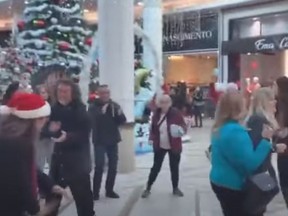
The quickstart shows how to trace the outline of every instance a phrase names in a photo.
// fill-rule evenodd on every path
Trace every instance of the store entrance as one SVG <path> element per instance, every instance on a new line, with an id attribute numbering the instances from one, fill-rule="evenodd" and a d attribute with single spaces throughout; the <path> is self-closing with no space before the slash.
<path id="1" fill-rule="evenodd" d="M 211 53 L 196 54 L 178 55 L 173 55 L 165 56 L 164 65 L 164 77 L 165 83 L 171 86 L 175 86 L 179 82 L 186 83 L 187 87 L 208 86 L 213 80 L 213 78 L 217 64 L 218 59 L 217 52 L 213 52 Z"/>
<path id="2" fill-rule="evenodd" d="M 241 80 L 241 89 L 245 89 L 253 80 L 258 79 L 261 86 L 266 86 L 270 84 L 278 78 L 282 76 L 288 76 L 288 50 L 282 50 L 284 51 L 279 51 L 271 53 L 252 53 L 233 55 L 230 56 L 230 81 L 237 81 Z M 240 79 L 235 80 L 236 76 Z"/>

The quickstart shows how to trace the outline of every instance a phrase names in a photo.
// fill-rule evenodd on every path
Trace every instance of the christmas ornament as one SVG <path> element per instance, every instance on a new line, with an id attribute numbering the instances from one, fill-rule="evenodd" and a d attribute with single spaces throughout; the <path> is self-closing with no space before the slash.
<path id="1" fill-rule="evenodd" d="M 58 23 L 58 19 L 54 17 L 52 17 L 51 20 L 52 24 L 57 24 Z"/>
<path id="2" fill-rule="evenodd" d="M 45 21 L 41 20 L 34 20 L 33 23 L 33 25 L 40 27 L 43 27 L 45 25 Z"/>
<path id="3" fill-rule="evenodd" d="M 92 38 L 88 38 L 85 40 L 85 44 L 89 46 L 93 45 L 92 44 Z"/>
<path id="4" fill-rule="evenodd" d="M 17 26 L 19 30 L 23 30 L 25 26 L 25 22 L 21 20 L 22 21 L 18 21 Z"/>
<path id="5" fill-rule="evenodd" d="M 70 48 L 70 44 L 66 42 L 60 42 L 59 44 L 58 42 L 59 49 L 62 50 L 68 50 Z"/>
<path id="6" fill-rule="evenodd" d="M 40 41 L 36 41 L 35 44 L 36 48 L 41 49 L 43 46 L 42 42 Z"/>
<path id="7" fill-rule="evenodd" d="M 19 67 L 15 67 L 14 70 L 15 73 L 20 73 L 20 68 Z"/>

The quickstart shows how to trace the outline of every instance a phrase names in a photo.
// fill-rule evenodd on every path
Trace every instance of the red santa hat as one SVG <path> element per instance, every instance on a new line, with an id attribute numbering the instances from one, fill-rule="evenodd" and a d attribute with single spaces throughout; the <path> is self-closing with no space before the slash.
<path id="1" fill-rule="evenodd" d="M 50 105 L 46 102 L 43 99 L 40 95 L 27 93 L 15 93 L 5 107 L 3 105 L 0 110 L 0 114 L 5 115 L 10 114 L 22 119 L 34 119 L 44 117 L 46 117 L 50 115 L 51 111 Z"/>

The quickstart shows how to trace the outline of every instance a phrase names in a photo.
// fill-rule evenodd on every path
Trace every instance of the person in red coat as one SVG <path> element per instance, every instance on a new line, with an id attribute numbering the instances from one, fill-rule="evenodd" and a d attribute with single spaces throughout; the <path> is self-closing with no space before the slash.
<path id="1" fill-rule="evenodd" d="M 142 195 L 142 198 L 147 198 L 150 194 L 151 188 L 157 177 L 160 170 L 166 154 L 168 153 L 170 162 L 171 178 L 172 178 L 173 194 L 180 197 L 184 196 L 178 187 L 179 177 L 179 165 L 181 156 L 182 148 L 182 141 L 181 137 L 186 133 L 187 128 L 183 117 L 181 113 L 176 109 L 172 108 L 172 101 L 169 95 L 165 94 L 158 97 L 157 104 L 157 109 L 154 111 L 152 119 L 149 141 L 153 146 L 154 152 L 154 159 L 153 166 L 151 169 L 146 188 Z"/>

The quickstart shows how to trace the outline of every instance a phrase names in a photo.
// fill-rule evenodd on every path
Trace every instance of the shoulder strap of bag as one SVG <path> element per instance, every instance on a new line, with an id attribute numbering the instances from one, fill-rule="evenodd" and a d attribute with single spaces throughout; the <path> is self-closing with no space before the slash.
<path id="1" fill-rule="evenodd" d="M 167 117 L 167 114 L 165 114 L 159 121 L 157 124 L 157 125 L 159 128 L 166 119 Z"/>

